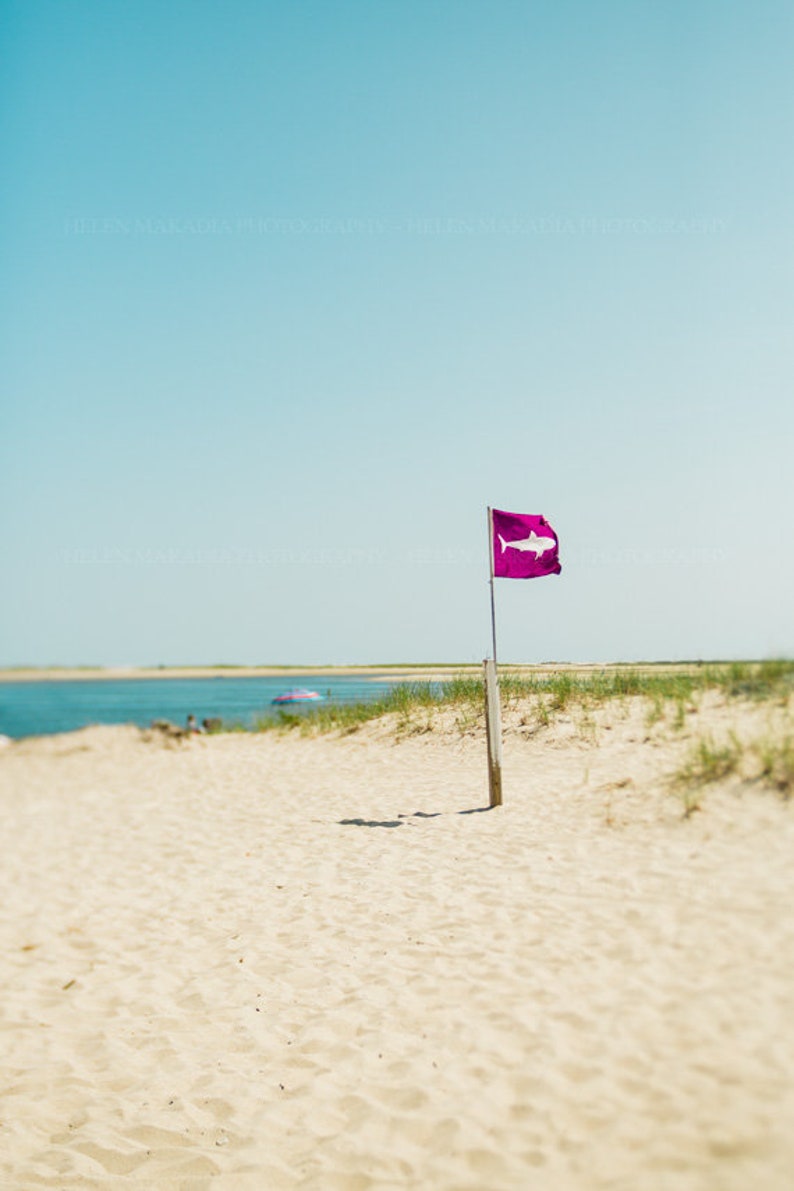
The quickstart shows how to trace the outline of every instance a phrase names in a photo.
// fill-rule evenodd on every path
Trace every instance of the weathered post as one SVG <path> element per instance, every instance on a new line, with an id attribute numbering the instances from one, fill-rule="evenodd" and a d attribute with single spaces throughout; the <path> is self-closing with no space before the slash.
<path id="1" fill-rule="evenodd" d="M 491 658 L 483 661 L 484 670 L 486 727 L 488 756 L 489 802 L 490 807 L 502 805 L 502 741 L 500 697 L 495 663 Z"/>

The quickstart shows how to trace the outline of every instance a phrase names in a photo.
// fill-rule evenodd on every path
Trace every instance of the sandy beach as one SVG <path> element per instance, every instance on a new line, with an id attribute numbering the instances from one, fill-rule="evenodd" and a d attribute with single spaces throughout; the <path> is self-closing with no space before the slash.
<path id="1" fill-rule="evenodd" d="M 398 1188 L 497 1191 L 783 1191 L 794 1185 L 794 806 L 760 783 L 734 776 L 709 788 L 690 816 L 667 780 L 698 735 L 757 737 L 788 711 L 763 704 L 726 703 L 715 693 L 676 728 L 667 717 L 651 725 L 640 699 L 536 726 L 516 709 L 506 717 L 504 806 L 488 811 L 483 727 L 452 712 L 404 728 L 376 721 L 347 736 L 229 734 L 171 742 L 131 727 L 91 728 L 63 736 L 13 743 L 0 751 L 0 804 L 5 856 L 2 910 L 0 1186 L 11 1189 L 148 1188 L 166 1191 L 361 1191 Z"/>
<path id="2" fill-rule="evenodd" d="M 188 666 L 148 667 L 144 666 L 68 667 L 0 667 L 0 681 L 10 683 L 73 681 L 153 680 L 216 678 L 281 677 L 287 679 L 298 679 L 304 677 L 343 677 L 347 676 L 376 679 L 385 676 L 393 680 L 440 680 L 462 672 L 481 674 L 480 666 L 321 666 L 269 666 Z"/>

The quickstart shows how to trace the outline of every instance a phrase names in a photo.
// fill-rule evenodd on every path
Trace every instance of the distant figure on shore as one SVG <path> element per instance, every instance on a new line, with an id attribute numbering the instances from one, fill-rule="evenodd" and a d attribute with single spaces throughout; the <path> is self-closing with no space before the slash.
<path id="1" fill-rule="evenodd" d="M 194 733 L 198 734 L 202 733 L 205 729 L 197 724 L 196 717 L 192 714 L 187 715 L 187 731 L 190 733 Z"/>

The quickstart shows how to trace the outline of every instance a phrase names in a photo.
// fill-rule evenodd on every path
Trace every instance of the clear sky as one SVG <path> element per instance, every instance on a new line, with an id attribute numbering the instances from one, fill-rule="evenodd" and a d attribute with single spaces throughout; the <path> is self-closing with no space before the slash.
<path id="1" fill-rule="evenodd" d="M 0 664 L 479 661 L 490 647 L 485 506 L 546 515 L 561 539 L 562 576 L 496 584 L 500 657 L 506 661 L 745 657 L 793 654 L 794 262 L 794 10 L 788 0 L 645 3 L 505 0 L 136 0 L 5 0 L 2 9 L 2 356 Z"/>

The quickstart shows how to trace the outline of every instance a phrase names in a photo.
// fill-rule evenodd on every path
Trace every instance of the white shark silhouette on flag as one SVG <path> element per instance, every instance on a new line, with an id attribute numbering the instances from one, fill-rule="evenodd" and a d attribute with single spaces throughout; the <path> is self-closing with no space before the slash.
<path id="1" fill-rule="evenodd" d="M 492 563 L 494 577 L 519 578 L 531 578 L 560 573 L 559 546 L 557 534 L 542 515 L 519 514 L 491 509 L 493 550 Z"/>

